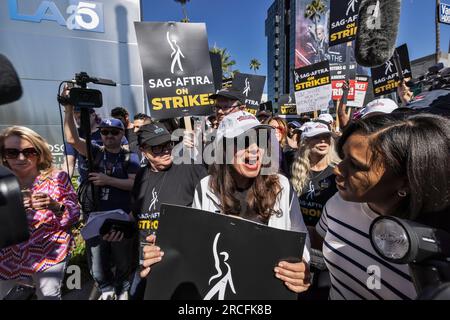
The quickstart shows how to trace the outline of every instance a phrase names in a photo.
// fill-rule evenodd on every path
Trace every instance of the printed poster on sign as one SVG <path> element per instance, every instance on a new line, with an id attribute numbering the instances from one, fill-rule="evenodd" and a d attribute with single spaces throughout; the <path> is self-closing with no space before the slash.
<path id="1" fill-rule="evenodd" d="M 345 80 L 349 80 L 349 92 L 347 98 L 350 101 L 355 99 L 355 86 L 356 68 L 356 64 L 331 64 L 330 67 L 330 72 L 332 83 L 332 100 L 338 100 L 342 99 L 343 93 L 343 87 Z"/>
<path id="2" fill-rule="evenodd" d="M 236 73 L 233 80 L 232 84 L 232 88 L 242 93 L 242 94 L 245 99 L 245 103 L 247 107 L 247 111 L 254 114 L 258 111 L 264 89 L 265 81 L 266 77 L 262 76 L 240 73 Z"/>
<path id="3" fill-rule="evenodd" d="M 359 0 L 330 0 L 330 32 L 329 45 L 332 46 L 339 44 L 348 42 L 354 40 L 356 37 L 357 28 L 357 24 L 359 9 Z"/>
<path id="4" fill-rule="evenodd" d="M 162 204 L 159 223 L 157 245 L 165 252 L 162 261 L 152 266 L 151 275 L 146 281 L 145 300 L 167 300 L 171 299 L 196 300 L 271 300 L 275 299 L 296 300 L 298 295 L 289 290 L 274 274 L 274 268 L 281 260 L 301 261 L 306 237 L 306 233 L 302 233 L 277 229 L 245 220 L 180 206 Z"/>
<path id="5" fill-rule="evenodd" d="M 367 91 L 369 86 L 368 77 L 366 76 L 356 76 L 356 79 L 354 87 L 355 89 L 354 100 L 350 101 L 348 101 L 347 106 L 349 107 L 362 108 L 364 105 L 364 103 Z"/>
<path id="6" fill-rule="evenodd" d="M 332 96 L 332 89 L 330 73 L 330 65 L 328 61 L 323 61 L 312 65 L 301 68 L 295 69 L 294 73 L 295 91 L 295 97 L 298 114 L 316 111 L 324 109 L 328 106 Z"/>
<path id="7" fill-rule="evenodd" d="M 393 57 L 384 64 L 375 68 L 372 68 L 372 76 L 373 88 L 375 97 L 389 94 L 396 91 L 400 83 L 396 66 L 394 61 L 394 57 Z M 403 70 L 403 74 L 405 78 L 410 78 L 412 77 L 410 61 L 409 57 L 408 48 L 406 44 L 404 44 L 399 47 L 396 50 L 399 56 L 401 66 Z"/>
<path id="8" fill-rule="evenodd" d="M 194 115 L 211 115 L 213 101 L 209 100 L 209 96 L 215 92 L 211 63 L 207 39 L 205 23 L 145 22 L 135 22 L 135 26 L 146 91 L 152 118 L 162 119 Z"/>
<path id="9" fill-rule="evenodd" d="M 439 6 L 439 22 L 442 23 L 446 24 L 450 24 L 450 5 L 445 3 L 440 3 Z"/>

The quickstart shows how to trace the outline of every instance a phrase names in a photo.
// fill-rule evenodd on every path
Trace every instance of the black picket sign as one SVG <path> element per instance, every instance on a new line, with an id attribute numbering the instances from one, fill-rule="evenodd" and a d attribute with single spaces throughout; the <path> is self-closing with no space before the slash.
<path id="1" fill-rule="evenodd" d="M 398 74 L 394 57 L 393 57 L 383 65 L 371 69 L 373 86 L 374 93 L 375 97 L 389 94 L 396 91 L 400 81 Z M 412 78 L 410 59 L 409 58 L 408 48 L 406 44 L 404 44 L 397 48 L 396 49 L 400 62 L 400 64 L 403 70 L 403 78 Z"/>
<path id="2" fill-rule="evenodd" d="M 243 94 L 245 98 L 245 102 L 247 106 L 247 108 L 251 109 L 258 110 L 261 101 L 264 88 L 266 76 L 251 75 L 253 74 L 236 73 L 232 83 L 232 87 Z"/>
<path id="3" fill-rule="evenodd" d="M 146 91 L 149 102 L 151 117 L 157 119 L 162 119 L 194 115 L 206 115 L 211 114 L 213 101 L 209 100 L 209 96 L 215 92 L 214 82 L 208 45 L 205 23 L 147 22 L 135 22 L 135 26 Z"/>
<path id="4" fill-rule="evenodd" d="M 357 27 L 357 23 L 359 8 L 359 0 L 350 0 L 346 1 L 340 0 L 330 0 L 330 20 L 329 45 L 330 47 L 339 44 L 348 42 L 354 40 L 356 37 Z"/>
<path id="5" fill-rule="evenodd" d="M 145 298 L 150 300 L 159 299 L 221 300 L 238 299 L 271 300 L 280 299 L 285 300 L 298 298 L 296 294 L 286 288 L 283 282 L 275 277 L 274 267 L 281 261 L 299 262 L 302 256 L 307 234 L 277 229 L 232 217 L 185 207 L 162 204 L 156 243 L 165 253 L 161 262 L 154 265 L 147 280 Z"/>

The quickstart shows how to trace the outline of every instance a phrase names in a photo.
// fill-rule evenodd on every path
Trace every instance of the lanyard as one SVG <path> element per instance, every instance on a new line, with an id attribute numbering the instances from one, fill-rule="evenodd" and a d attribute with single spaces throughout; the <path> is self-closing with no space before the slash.
<path id="1" fill-rule="evenodd" d="M 108 162 L 107 159 L 107 152 L 105 149 L 103 157 L 104 173 L 109 176 L 110 176 L 114 175 L 116 167 L 121 157 L 122 151 L 122 149 L 117 156 L 115 161 L 112 165 L 111 167 L 107 164 L 111 164 L 111 162 Z"/>

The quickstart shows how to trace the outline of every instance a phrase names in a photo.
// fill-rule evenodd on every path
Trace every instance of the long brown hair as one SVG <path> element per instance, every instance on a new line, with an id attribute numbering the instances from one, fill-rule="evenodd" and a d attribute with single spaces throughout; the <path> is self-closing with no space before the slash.
<path id="1" fill-rule="evenodd" d="M 282 189 L 277 175 L 263 175 L 259 174 L 253 181 L 251 186 L 248 191 L 246 201 L 248 205 L 248 209 L 252 212 L 256 213 L 262 222 L 267 224 L 272 214 L 280 215 L 282 213 L 273 209 Z M 235 169 L 229 164 L 214 164 L 209 168 L 210 174 L 209 186 L 215 195 L 219 198 L 221 205 L 222 213 L 229 215 L 239 215 L 241 209 L 239 200 L 234 195 L 237 189 L 231 170 Z"/>

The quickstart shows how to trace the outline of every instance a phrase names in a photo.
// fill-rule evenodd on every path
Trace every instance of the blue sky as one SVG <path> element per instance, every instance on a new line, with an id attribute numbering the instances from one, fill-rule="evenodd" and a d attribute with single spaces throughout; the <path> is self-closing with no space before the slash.
<path id="1" fill-rule="evenodd" d="M 266 75 L 267 69 L 266 63 L 267 47 L 267 41 L 265 37 L 264 24 L 267 10 L 274 0 L 191 0 L 186 7 L 191 22 L 206 22 L 209 43 L 211 47 L 215 44 L 219 47 L 226 47 L 237 63 L 237 68 L 242 72 L 252 72 L 249 68 L 249 63 L 252 58 L 257 58 L 262 64 L 258 73 Z M 410 57 L 412 60 L 433 53 L 435 49 L 434 0 L 403 0 L 402 7 L 401 21 L 398 39 L 398 44 L 407 43 L 409 48 Z M 173 0 L 143 0 L 144 21 L 180 21 L 182 17 L 181 5 Z M 443 52 L 448 52 L 450 35 L 450 26 L 441 24 L 441 47 Z M 450 3 L 450 0 L 443 0 L 442 2 Z"/>
<path id="2" fill-rule="evenodd" d="M 400 44 L 407 43 L 411 60 L 422 57 L 426 55 L 433 54 L 435 50 L 435 0 L 403 0 L 402 7 L 399 33 L 397 41 Z M 450 30 L 450 25 L 440 24 L 441 32 L 441 50 L 444 52 L 448 52 L 449 48 Z M 443 0 L 440 2 L 450 4 L 450 0 Z"/>

